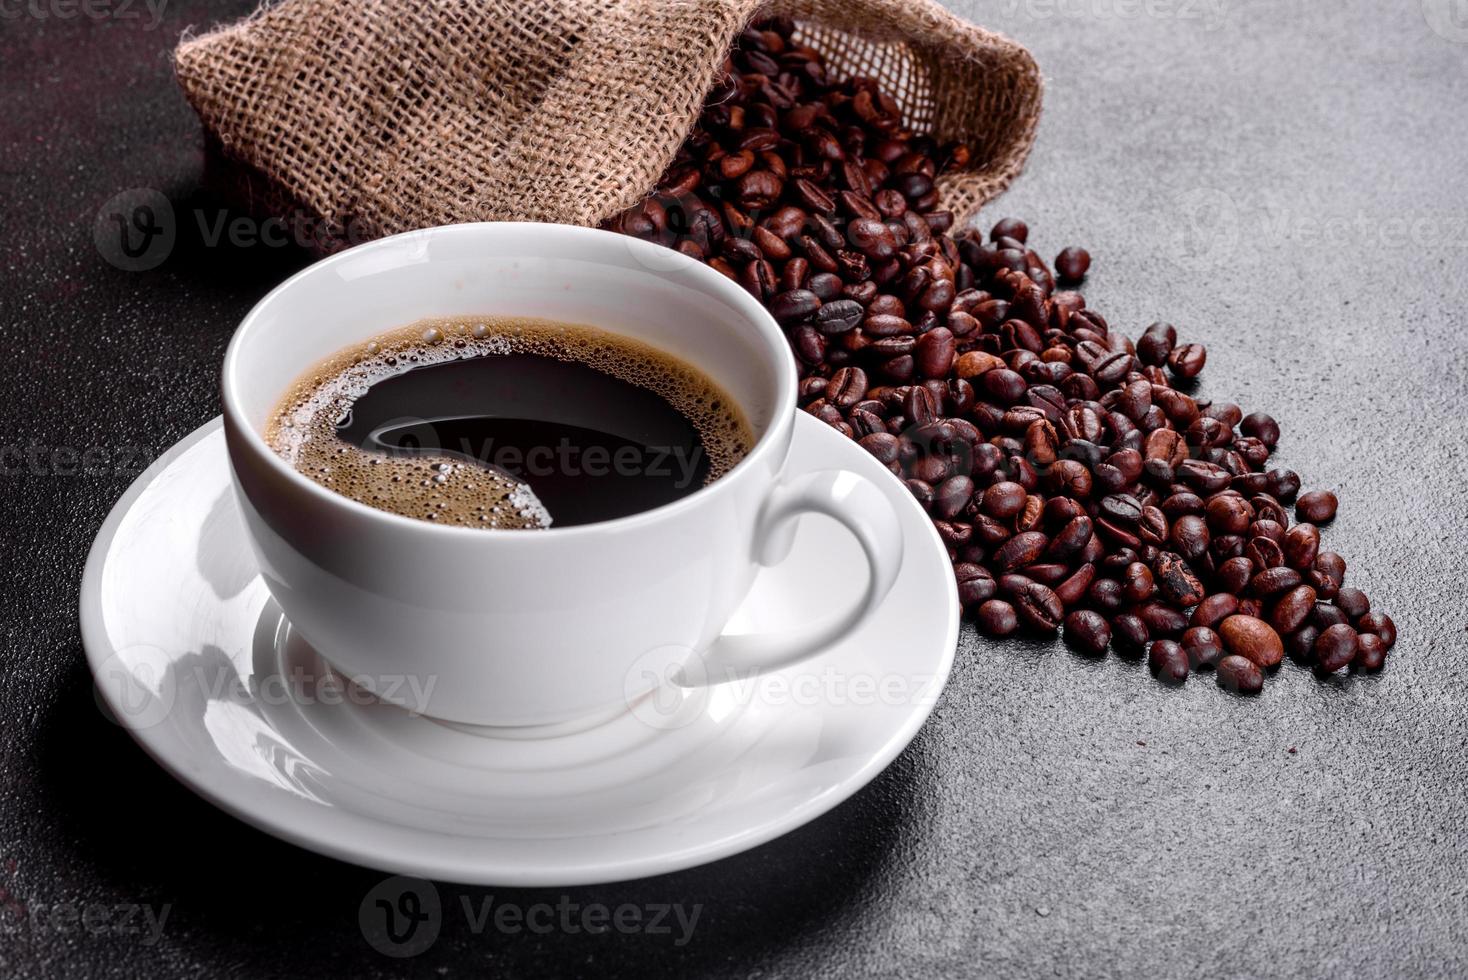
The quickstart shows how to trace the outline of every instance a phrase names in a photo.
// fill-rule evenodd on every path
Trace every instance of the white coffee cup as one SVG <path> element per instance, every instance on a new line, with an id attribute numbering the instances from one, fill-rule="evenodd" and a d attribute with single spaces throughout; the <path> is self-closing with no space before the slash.
<path id="1" fill-rule="evenodd" d="M 292 625 L 322 656 L 357 683 L 413 711 L 460 723 L 501 726 L 556 725 L 615 711 L 629 700 L 628 676 L 671 676 L 691 686 L 778 668 L 821 650 L 856 629 L 889 590 L 903 559 L 903 540 L 893 506 L 879 489 L 855 473 L 837 470 L 785 478 L 796 411 L 796 370 L 786 340 L 766 309 L 727 277 L 680 253 L 609 232 L 552 224 L 482 222 L 427 229 L 368 243 L 314 264 L 272 291 L 245 317 L 226 352 L 222 383 L 224 424 L 237 497 L 265 582 Z M 589 325 L 647 342 L 698 367 L 741 404 L 757 438 L 746 458 L 711 484 L 664 506 L 601 523 L 533 531 L 442 526 L 370 508 L 305 478 L 269 448 L 261 433 L 291 383 L 315 363 L 337 351 L 425 317 L 480 314 L 524 315 Z M 724 636 L 725 627 L 763 565 L 778 563 L 790 546 L 794 516 L 809 512 L 830 515 L 856 535 L 871 569 L 866 588 L 845 611 L 813 610 L 814 622 L 790 634 Z"/>

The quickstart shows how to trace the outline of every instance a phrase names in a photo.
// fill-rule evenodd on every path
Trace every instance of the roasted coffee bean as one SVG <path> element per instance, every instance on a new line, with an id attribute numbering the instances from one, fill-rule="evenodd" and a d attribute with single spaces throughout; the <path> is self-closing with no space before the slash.
<path id="1" fill-rule="evenodd" d="M 920 505 L 927 511 L 931 511 L 934 497 L 934 492 L 931 485 L 919 479 L 909 479 L 905 481 L 909 490 Z"/>
<path id="2" fill-rule="evenodd" d="M 1097 362 L 1090 372 L 1099 384 L 1108 389 L 1122 383 L 1136 366 L 1134 356 L 1124 351 L 1115 351 Z"/>
<path id="3" fill-rule="evenodd" d="M 1146 625 L 1141 618 L 1133 614 L 1124 613 L 1118 615 L 1112 620 L 1113 644 L 1120 653 L 1134 655 L 1142 653 L 1150 642 L 1150 635 Z"/>
<path id="4" fill-rule="evenodd" d="M 956 342 L 952 333 L 947 327 L 937 327 L 923 334 L 918 338 L 914 358 L 918 373 L 926 378 L 942 378 L 947 376 L 952 366 L 956 351 Z"/>
<path id="5" fill-rule="evenodd" d="M 1278 567 L 1284 565 L 1284 555 L 1281 546 L 1271 538 L 1258 536 L 1251 539 L 1245 548 L 1244 554 L 1253 564 L 1255 568 L 1263 570 Z"/>
<path id="6" fill-rule="evenodd" d="M 1257 665 L 1247 658 L 1236 655 L 1229 655 L 1219 659 L 1217 667 L 1217 681 L 1220 687 L 1241 694 L 1256 694 L 1263 688 L 1263 673 Z"/>
<path id="7" fill-rule="evenodd" d="M 996 580 L 1001 594 L 1012 597 L 1019 596 L 1017 595 L 1034 582 L 1026 575 L 1014 573 L 996 575 Z"/>
<path id="8" fill-rule="evenodd" d="M 945 520 L 935 516 L 933 522 L 941 540 L 948 547 L 950 555 L 956 554 L 970 543 L 972 536 L 972 526 L 963 522 Z"/>
<path id="9" fill-rule="evenodd" d="M 1098 503 L 1098 511 L 1103 517 L 1125 525 L 1135 525 L 1141 518 L 1142 506 L 1136 498 L 1126 494 L 1113 494 L 1105 497 Z"/>
<path id="10" fill-rule="evenodd" d="M 1205 594 L 1203 586 L 1187 563 L 1179 555 L 1168 552 L 1163 552 L 1158 555 L 1154 565 L 1157 586 L 1161 594 L 1166 600 L 1179 607 L 1189 607 L 1201 602 Z"/>
<path id="11" fill-rule="evenodd" d="M 1242 534 L 1248 529 L 1254 516 L 1253 508 L 1242 498 L 1223 494 L 1219 494 L 1209 500 L 1206 506 L 1206 519 L 1211 531 L 1216 534 Z"/>
<path id="12" fill-rule="evenodd" d="M 1024 508 L 1016 519 L 1016 529 L 1020 531 L 1029 531 L 1034 530 L 1039 526 L 1043 512 L 1044 503 L 1040 497 L 1031 495 L 1027 497 Z"/>
<path id="13" fill-rule="evenodd" d="M 1122 608 L 1126 602 L 1122 594 L 1122 583 L 1113 578 L 1099 578 L 1091 583 L 1091 588 L 1086 589 L 1086 600 L 1102 612 L 1107 613 L 1113 613 Z"/>
<path id="14" fill-rule="evenodd" d="M 886 425 L 881 416 L 860 407 L 860 402 L 857 406 L 853 406 L 847 417 L 858 440 L 875 433 L 886 433 Z"/>
<path id="15" fill-rule="evenodd" d="M 954 564 L 954 572 L 957 583 L 960 602 L 965 609 L 971 610 L 979 604 L 993 598 L 997 590 L 997 586 L 993 577 L 988 570 L 977 564 L 964 562 Z"/>
<path id="16" fill-rule="evenodd" d="M 1235 614 L 1224 619 L 1216 629 L 1229 653 L 1246 658 L 1261 668 L 1271 668 L 1279 664 L 1283 657 L 1283 643 L 1278 633 L 1264 621 L 1249 615 Z"/>
<path id="17" fill-rule="evenodd" d="M 953 519 L 967 506 L 974 492 L 974 484 L 970 477 L 963 475 L 955 475 L 945 480 L 934 489 L 933 513 L 945 519 Z"/>
<path id="18" fill-rule="evenodd" d="M 1296 632 L 1305 624 L 1313 612 L 1316 599 L 1315 591 L 1309 585 L 1300 585 L 1282 594 L 1276 602 L 1269 619 L 1270 624 L 1280 635 L 1286 635 Z"/>
<path id="19" fill-rule="evenodd" d="M 1258 598 L 1269 598 L 1294 588 L 1301 584 L 1302 578 L 1298 572 L 1291 568 L 1282 565 L 1265 569 L 1251 578 L 1247 590 L 1250 596 Z"/>
<path id="20" fill-rule="evenodd" d="M 927 484 L 934 485 L 946 479 L 952 472 L 950 462 L 946 457 L 934 455 L 924 455 L 911 463 L 908 470 L 911 476 Z"/>
<path id="21" fill-rule="evenodd" d="M 1086 561 L 1070 575 L 1054 586 L 1054 591 L 1063 604 L 1068 607 L 1077 604 L 1087 595 L 1088 591 L 1096 576 L 1096 570 L 1094 564 Z M 1055 566 L 1062 568 L 1066 566 Z"/>
<path id="22" fill-rule="evenodd" d="M 1343 584 L 1347 566 L 1339 554 L 1327 551 L 1318 553 L 1314 562 L 1314 569 L 1329 578 L 1338 588 Z"/>
<path id="23" fill-rule="evenodd" d="M 1205 417 L 1216 419 L 1223 423 L 1225 428 L 1231 429 L 1240 424 L 1244 414 L 1237 404 L 1226 402 L 1214 402 L 1204 406 L 1199 403 Z"/>
<path id="24" fill-rule="evenodd" d="M 1266 475 L 1267 489 L 1270 494 L 1283 503 L 1288 503 L 1294 500 L 1300 486 L 1300 480 L 1297 474 L 1290 470 L 1277 468 L 1269 471 Z M 1311 521 L 1311 523 L 1322 523 L 1319 521 Z"/>
<path id="25" fill-rule="evenodd" d="M 999 637 L 1011 635 L 1018 628 L 1018 619 L 1015 607 L 1008 602 L 998 599 L 990 599 L 981 603 L 975 617 L 979 629 L 989 635 Z"/>
<path id="26" fill-rule="evenodd" d="M 1277 443 L 1280 435 L 1279 427 L 1273 418 L 1266 414 L 1256 412 L 1244 417 L 1239 425 L 1240 430 L 1244 435 L 1257 439 L 1267 447 L 1273 449 Z"/>
<path id="27" fill-rule="evenodd" d="M 1182 612 L 1161 602 L 1151 601 L 1135 608 L 1135 612 L 1147 626 L 1150 634 L 1155 637 L 1175 637 L 1181 634 L 1188 626 L 1187 618 Z"/>
<path id="28" fill-rule="evenodd" d="M 1218 592 L 1203 599 L 1194 610 L 1189 621 L 1193 627 L 1214 627 L 1224 619 L 1238 611 L 1239 599 L 1230 592 Z"/>
<path id="29" fill-rule="evenodd" d="M 1049 587 L 1037 582 L 1032 582 L 1016 593 L 1015 600 L 1016 610 L 1021 620 L 1032 629 L 1043 632 L 1053 632 L 1058 628 L 1064 615 L 1064 608 L 1058 597 Z"/>
<path id="30" fill-rule="evenodd" d="M 944 410 L 949 416 L 966 416 L 975 405 L 976 397 L 972 384 L 962 379 L 951 378 L 945 383 Z M 969 442 L 976 441 L 981 437 L 977 427 L 966 419 L 957 419 L 962 422 Z"/>
<path id="31" fill-rule="evenodd" d="M 1285 639 L 1286 651 L 1292 658 L 1301 663 L 1308 663 L 1314 660 L 1313 645 L 1320 632 L 1316 627 L 1307 623 Z"/>
<path id="32" fill-rule="evenodd" d="M 876 282 L 871 281 L 872 269 L 872 261 L 865 255 L 855 250 L 842 248 L 836 251 L 835 255 L 840 274 L 846 281 L 841 287 L 844 294 L 863 303 L 869 302 L 875 295 L 878 287 Z M 891 263 L 883 263 L 883 269 Z"/>
<path id="33" fill-rule="evenodd" d="M 1028 228 L 1026 223 L 1018 218 L 1006 217 L 997 222 L 992 228 L 990 236 L 991 240 L 996 242 L 1003 238 L 1009 238 L 1022 245 L 1026 242 L 1028 235 Z"/>
<path id="34" fill-rule="evenodd" d="M 763 258 L 746 264 L 739 277 L 740 284 L 756 299 L 762 302 L 766 302 L 777 289 L 777 281 L 771 264 Z"/>
<path id="35" fill-rule="evenodd" d="M 1163 501 L 1161 508 L 1167 517 L 1174 520 L 1183 516 L 1205 514 L 1205 502 L 1194 493 L 1185 490 L 1172 493 Z"/>
<path id="36" fill-rule="evenodd" d="M 877 459 L 884 464 L 897 462 L 899 451 L 899 441 L 897 437 L 887 433 L 874 433 L 860 439 L 860 444 Z"/>
<path id="37" fill-rule="evenodd" d="M 1284 526 L 1272 520 L 1256 520 L 1249 524 L 1247 531 L 1249 537 L 1266 537 L 1278 543 L 1283 547 L 1283 542 L 1286 532 Z"/>
<path id="38" fill-rule="evenodd" d="M 1203 345 L 1195 343 L 1188 343 L 1175 348 L 1167 357 L 1167 366 L 1172 373 L 1181 379 L 1190 379 L 1197 376 L 1203 368 L 1206 361 L 1206 350 Z"/>
<path id="39" fill-rule="evenodd" d="M 1003 481 L 991 485 L 983 493 L 981 505 L 984 513 L 998 520 L 1004 520 L 1016 517 L 1023 509 L 1028 494 L 1020 484 L 1010 481 Z"/>
<path id="40" fill-rule="evenodd" d="M 1068 497 L 1050 497 L 1046 502 L 1044 512 L 1045 520 L 1053 526 L 1063 527 L 1077 517 L 1087 516 L 1085 505 L 1080 502 Z"/>
<path id="41" fill-rule="evenodd" d="M 830 425 L 834 425 L 842 421 L 840 410 L 834 405 L 825 399 L 819 399 L 805 406 L 805 411 Z"/>
<path id="42" fill-rule="evenodd" d="M 1090 496 L 1092 481 L 1091 473 L 1084 465 L 1073 460 L 1062 459 L 1051 466 L 1047 472 L 1047 480 L 1053 492 L 1062 493 L 1077 498 L 1085 498 Z"/>
<path id="43" fill-rule="evenodd" d="M 1201 416 L 1188 425 L 1185 437 L 1190 446 L 1202 449 L 1221 445 L 1231 441 L 1232 435 L 1228 427 L 1218 420 L 1207 416 Z"/>
<path id="44" fill-rule="evenodd" d="M 909 388 L 903 399 L 903 411 L 908 422 L 917 425 L 925 424 L 933 421 L 939 417 L 939 399 L 923 386 L 915 385 Z"/>
<path id="45" fill-rule="evenodd" d="M 1194 560 L 1202 557 L 1208 550 L 1211 541 L 1211 537 L 1205 520 L 1195 515 L 1186 515 L 1173 522 L 1168 539 L 1178 554 L 1187 560 Z"/>
<path id="46" fill-rule="evenodd" d="M 1217 566 L 1234 558 L 1243 557 L 1245 550 L 1245 540 L 1242 536 L 1234 535 L 1221 535 L 1211 542 L 1209 555 Z"/>
<path id="47" fill-rule="evenodd" d="M 769 170 L 750 170 L 737 180 L 737 198 L 741 206 L 750 211 L 761 210 L 770 206 L 779 196 L 783 188 L 783 181 Z"/>
<path id="48" fill-rule="evenodd" d="M 1188 655 L 1178 642 L 1168 639 L 1152 641 L 1148 655 L 1148 664 L 1151 671 L 1161 682 L 1172 684 L 1180 684 L 1186 681 L 1189 671 Z"/>
<path id="49" fill-rule="evenodd" d="M 1349 617 L 1340 608 L 1325 601 L 1318 601 L 1312 614 L 1312 622 L 1318 628 L 1323 630 L 1333 625 L 1349 625 Z"/>
<path id="50" fill-rule="evenodd" d="M 803 257 L 796 255 L 784 263 L 779 279 L 779 285 L 782 290 L 794 290 L 802 287 L 808 277 L 809 265 L 808 261 Z"/>
<path id="51" fill-rule="evenodd" d="M 1177 638 L 1185 627 L 1216 629 L 1231 616 L 1266 618 L 1297 647 L 1331 625 L 1350 625 L 1390 647 L 1395 628 L 1345 584 L 1345 563 L 1321 547 L 1315 521 L 1334 516 L 1334 497 L 1321 492 L 1301 494 L 1299 476 L 1286 468 L 1266 469 L 1280 429 L 1271 417 L 1222 400 L 1199 400 L 1180 390 L 1207 362 L 1202 345 L 1181 343 L 1171 324 L 1152 323 L 1134 345 L 1068 285 L 1087 276 L 1090 256 L 1072 246 L 1056 255 L 1053 273 L 1030 246 L 1024 222 L 1005 218 L 988 237 L 953 232 L 956 216 L 940 204 L 939 176 L 977 159 L 966 145 L 941 145 L 907 127 L 898 104 L 871 79 L 837 80 L 814 51 L 795 40 L 790 20 L 767 20 L 742 33 L 701 117 L 652 197 L 613 218 L 610 227 L 700 258 L 765 304 L 784 327 L 798 363 L 801 408 L 854 440 L 904 481 L 948 547 L 969 616 L 1002 594 L 1011 602 L 990 633 L 1012 632 L 1020 622 L 1049 631 L 1067 609 L 1107 617 L 1118 650 Z"/>
<path id="52" fill-rule="evenodd" d="M 826 338 L 813 328 L 805 323 L 794 328 L 790 333 L 790 339 L 796 355 L 801 361 L 808 365 L 820 364 L 824 360 L 826 352 Z"/>
<path id="53" fill-rule="evenodd" d="M 1384 613 L 1376 612 L 1369 612 L 1361 616 L 1356 625 L 1360 632 L 1373 634 L 1379 637 L 1385 649 L 1389 649 L 1395 644 L 1396 636 L 1396 630 L 1393 620 Z"/>
<path id="54" fill-rule="evenodd" d="M 1325 672 L 1334 672 L 1350 664 L 1359 650 L 1359 636 L 1349 624 L 1340 623 L 1326 627 L 1315 641 L 1314 650 L 1315 663 L 1319 669 Z"/>
<path id="55" fill-rule="evenodd" d="M 1141 562 L 1133 562 L 1126 566 L 1123 572 L 1121 581 L 1123 598 L 1128 602 L 1137 603 L 1145 601 L 1152 595 L 1154 588 L 1154 577 L 1151 570 Z"/>
<path id="56" fill-rule="evenodd" d="M 1195 459 L 1187 459 L 1177 466 L 1178 477 L 1189 486 L 1203 494 L 1213 494 L 1229 486 L 1233 476 L 1218 465 Z"/>
<path id="57" fill-rule="evenodd" d="M 1287 565 L 1302 572 L 1310 569 L 1314 564 L 1318 551 L 1320 536 L 1318 528 L 1309 523 L 1302 523 L 1294 526 L 1285 533 L 1282 543 L 1284 558 Z"/>
<path id="58" fill-rule="evenodd" d="M 1356 669 L 1369 672 L 1379 671 L 1384 665 L 1386 650 L 1385 645 L 1379 636 L 1369 633 L 1363 633 L 1358 636 L 1358 647 L 1357 652 L 1352 662 L 1352 666 Z"/>
<path id="59" fill-rule="evenodd" d="M 1021 375 L 1006 367 L 988 371 L 979 376 L 978 384 L 984 391 L 1002 405 L 1013 405 L 1022 398 L 1028 385 Z"/>
<path id="60" fill-rule="evenodd" d="M 816 310 L 812 321 L 815 327 L 823 333 L 828 335 L 841 334 L 856 328 L 865 316 L 865 312 L 859 303 L 851 299 L 835 299 L 824 303 Z"/>
<path id="61" fill-rule="evenodd" d="M 1234 594 L 1239 594 L 1244 591 L 1255 570 L 1255 566 L 1252 560 L 1244 556 L 1237 556 L 1227 560 L 1220 565 L 1217 574 L 1218 581 L 1222 588 Z"/>
<path id="62" fill-rule="evenodd" d="M 921 173 L 909 173 L 896 176 L 892 182 L 892 186 L 908 200 L 910 205 L 914 205 L 933 190 L 933 184 L 932 179 Z"/>
<path id="63" fill-rule="evenodd" d="M 1062 250 L 1055 259 L 1054 267 L 1061 281 L 1068 283 L 1077 283 L 1083 279 L 1089 269 L 1091 258 L 1089 254 L 1085 249 L 1073 245 Z"/>
<path id="64" fill-rule="evenodd" d="M 1111 641 L 1111 629 L 1105 618 L 1092 610 L 1075 610 L 1065 617 L 1063 637 L 1067 645 L 1079 652 L 1094 656 L 1103 654 Z"/>
<path id="65" fill-rule="evenodd" d="M 1030 531 L 1017 534 L 997 550 L 992 557 L 992 564 L 995 569 L 1002 572 L 1008 572 L 1037 562 L 1049 543 L 1048 537 L 1041 532 Z"/>
<path id="66" fill-rule="evenodd" d="M 900 316 L 880 313 L 872 313 L 869 308 L 868 314 L 862 322 L 861 327 L 867 336 L 873 338 L 893 337 L 914 334 L 915 330 L 911 322 Z"/>
<path id="67" fill-rule="evenodd" d="M 1370 602 L 1365 593 L 1358 589 L 1350 587 L 1341 587 L 1334 598 L 1335 605 L 1343 611 L 1351 620 L 1355 620 L 1367 614 L 1370 610 Z"/>
<path id="68" fill-rule="evenodd" d="M 813 211 L 831 215 L 836 209 L 835 203 L 829 195 L 814 183 L 804 178 L 796 178 L 792 183 L 794 194 L 801 204 Z"/>
<path id="69" fill-rule="evenodd" d="M 816 312 L 821 307 L 821 301 L 814 293 L 804 289 L 791 289 L 772 297 L 769 306 L 770 312 L 780 322 L 789 324 L 799 321 Z"/>
<path id="70" fill-rule="evenodd" d="M 1196 626 L 1186 630 L 1182 636 L 1181 645 L 1187 655 L 1190 666 L 1195 670 L 1201 667 L 1215 667 L 1224 654 L 1224 648 L 1220 636 L 1210 627 Z"/>
<path id="71" fill-rule="evenodd" d="M 847 227 L 847 236 L 853 247 L 870 258 L 878 260 L 890 259 L 897 252 L 897 243 L 888 224 L 878 219 L 862 217 L 851 220 Z"/>
<path id="72" fill-rule="evenodd" d="M 1055 536 L 1051 542 L 1049 552 L 1058 559 L 1064 559 L 1080 551 L 1090 540 L 1093 534 L 1093 525 L 1090 518 L 1082 514 L 1070 520 Z M 1054 498 L 1063 500 L 1069 498 Z"/>
<path id="73" fill-rule="evenodd" d="M 1335 516 L 1338 504 L 1336 496 L 1329 491 L 1310 491 L 1299 496 L 1295 503 L 1296 515 L 1300 521 L 1317 525 L 1330 522 Z"/>
<path id="74" fill-rule="evenodd" d="M 1058 459 L 1059 438 L 1054 427 L 1048 419 L 1042 417 L 1031 421 L 1025 431 L 1024 444 L 1027 458 L 1036 466 L 1046 467 L 1054 463 Z"/>
<path id="75" fill-rule="evenodd" d="M 1137 344 L 1138 357 L 1144 364 L 1158 366 L 1164 363 L 1176 344 L 1177 336 L 1175 328 L 1169 324 L 1158 322 L 1149 326 Z"/>
<path id="76" fill-rule="evenodd" d="M 969 351 L 958 357 L 955 366 L 958 378 L 971 380 L 989 371 L 1005 367 L 1005 361 L 991 354 L 981 351 Z"/>
<path id="77" fill-rule="evenodd" d="M 839 408 L 848 409 L 855 405 L 864 398 L 868 389 L 868 381 L 866 373 L 860 367 L 842 367 L 831 376 L 826 391 L 826 399 Z"/>

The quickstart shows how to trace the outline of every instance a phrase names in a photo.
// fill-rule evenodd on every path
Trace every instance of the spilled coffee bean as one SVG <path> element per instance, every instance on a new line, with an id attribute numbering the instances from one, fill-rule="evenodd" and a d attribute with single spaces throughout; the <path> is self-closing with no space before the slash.
<path id="1" fill-rule="evenodd" d="M 1257 665 L 1247 658 L 1236 655 L 1228 655 L 1220 660 L 1217 667 L 1217 679 L 1219 686 L 1231 691 L 1244 694 L 1258 693 L 1263 688 L 1263 673 Z"/>
<path id="2" fill-rule="evenodd" d="M 1180 684 L 1187 680 L 1189 672 L 1189 659 L 1182 645 L 1172 640 L 1164 639 L 1153 642 L 1150 648 L 1148 658 L 1149 668 L 1158 679 L 1171 684 Z"/>
<path id="3" fill-rule="evenodd" d="M 1224 688 L 1253 694 L 1284 655 L 1327 669 L 1379 670 L 1396 639 L 1395 625 L 1346 581 L 1346 562 L 1321 546 L 1320 527 L 1336 517 L 1336 494 L 1303 487 L 1296 472 L 1270 464 L 1282 431 L 1272 416 L 1190 394 L 1207 362 L 1207 350 L 1165 322 L 1152 323 L 1134 343 L 1072 288 L 1090 273 L 1092 256 L 1070 244 L 1049 265 L 1035 249 L 1027 223 L 1007 216 L 987 236 L 955 226 L 939 195 L 943 171 L 971 163 L 973 151 L 963 143 L 941 143 L 908 127 L 896 101 L 872 78 L 831 79 L 819 53 L 795 39 L 790 20 L 756 22 L 742 33 L 693 130 L 651 196 L 612 220 L 609 227 L 700 258 L 751 293 L 784 327 L 800 372 L 800 407 L 859 444 L 902 481 L 931 516 L 949 554 L 964 611 L 987 636 L 1057 632 L 1078 652 L 1146 655 L 1158 678 L 1177 684 L 1192 670 L 1215 669 Z"/>

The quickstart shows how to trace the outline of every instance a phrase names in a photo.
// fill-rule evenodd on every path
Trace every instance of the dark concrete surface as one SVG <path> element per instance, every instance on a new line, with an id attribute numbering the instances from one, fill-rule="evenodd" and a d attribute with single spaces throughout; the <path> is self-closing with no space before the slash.
<path id="1" fill-rule="evenodd" d="M 963 5 L 965 13 L 1030 45 L 1047 75 L 1047 110 L 1027 174 L 990 212 L 1024 215 L 1042 252 L 1084 243 L 1096 257 L 1087 290 L 1091 304 L 1134 333 L 1160 317 L 1210 348 L 1201 391 L 1273 413 L 1285 427 L 1280 459 L 1343 501 L 1325 542 L 1353 562 L 1349 578 L 1395 617 L 1402 636 L 1382 675 L 1321 680 L 1288 662 L 1257 699 L 1228 697 L 1207 676 L 1164 690 L 1135 662 L 1082 660 L 1056 644 L 982 642 L 966 630 L 950 687 L 917 742 L 873 786 L 813 825 L 743 856 L 665 878 L 566 892 L 572 902 L 703 904 L 691 942 L 653 935 L 476 935 L 452 914 L 434 946 L 410 961 L 385 958 L 363 940 L 357 908 L 382 876 L 302 852 L 233 821 L 170 780 L 97 711 L 78 639 L 75 604 L 84 552 L 106 512 L 142 464 L 218 411 L 215 371 L 231 328 L 258 297 L 306 258 L 292 247 L 207 245 L 196 222 L 217 220 L 221 205 L 202 189 L 200 128 L 172 85 L 165 53 L 183 28 L 243 13 L 253 4 L 167 3 L 156 30 L 146 7 L 93 6 L 127 16 L 57 18 L 54 0 L 0 7 L 0 322 L 4 460 L 0 533 L 0 973 L 11 976 L 1142 976 L 1447 976 L 1468 974 L 1468 718 L 1465 692 L 1468 354 L 1468 9 L 1455 0 L 1398 3 L 1212 0 L 1004 0 Z M 150 271 L 119 270 L 94 245 L 93 224 L 112 196 L 133 187 L 166 195 L 178 217 L 178 244 Z M 170 914 L 156 943 L 125 933 L 120 911 L 59 925 L 49 910 L 140 905 Z M 440 887 L 445 908 L 471 901 L 558 902 L 561 893 Z"/>

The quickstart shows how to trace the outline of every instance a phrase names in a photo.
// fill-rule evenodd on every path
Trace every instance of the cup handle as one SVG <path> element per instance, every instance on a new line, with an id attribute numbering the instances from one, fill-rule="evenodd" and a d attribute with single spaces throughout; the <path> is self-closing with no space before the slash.
<path id="1" fill-rule="evenodd" d="M 754 536 L 754 559 L 763 567 L 775 566 L 787 556 L 793 541 L 793 519 L 806 512 L 825 514 L 842 523 L 856 538 L 864 552 L 870 572 L 865 592 L 852 607 L 833 620 L 792 632 L 722 635 L 674 676 L 675 683 L 685 687 L 699 687 L 777 669 L 807 657 L 839 641 L 859 627 L 890 591 L 903 561 L 904 539 L 896 509 L 885 493 L 865 477 L 847 470 L 824 470 L 805 474 L 777 486 L 764 504 Z"/>

